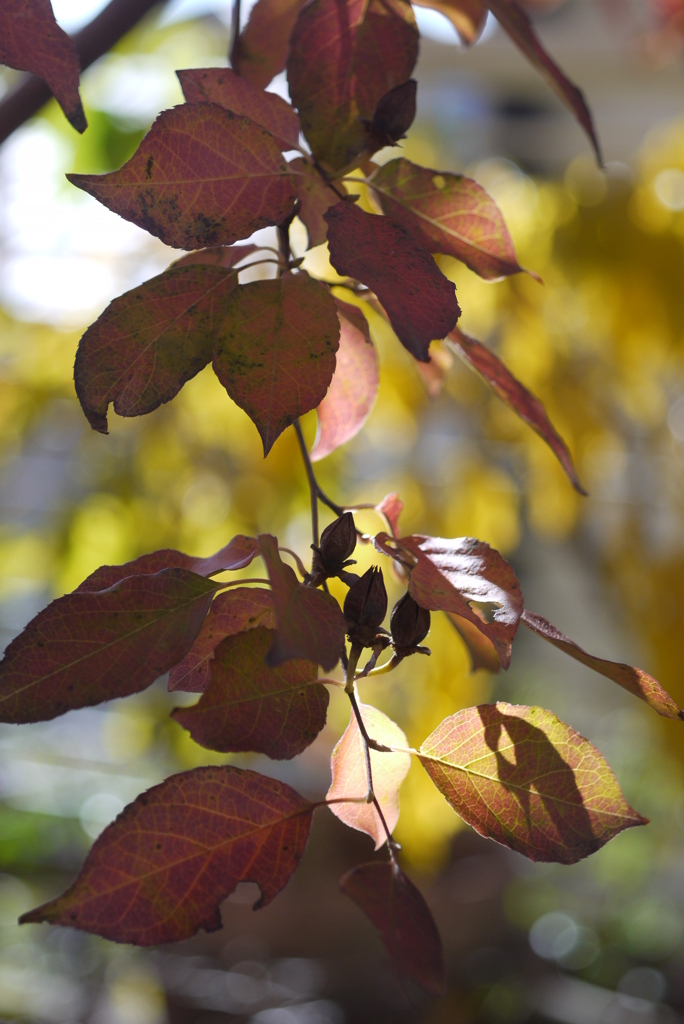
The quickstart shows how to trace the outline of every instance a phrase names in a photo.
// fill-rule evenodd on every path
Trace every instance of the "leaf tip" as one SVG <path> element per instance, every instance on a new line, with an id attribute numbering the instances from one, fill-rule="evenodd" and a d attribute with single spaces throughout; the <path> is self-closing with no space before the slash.
<path id="1" fill-rule="evenodd" d="M 82 104 L 79 102 L 78 106 L 66 114 L 68 120 L 74 129 L 82 135 L 88 127 L 88 123 Z"/>

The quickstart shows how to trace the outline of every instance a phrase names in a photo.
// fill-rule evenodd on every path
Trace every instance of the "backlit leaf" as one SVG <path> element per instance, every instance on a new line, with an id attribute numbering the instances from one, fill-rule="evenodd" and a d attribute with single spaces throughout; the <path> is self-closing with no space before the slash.
<path id="1" fill-rule="evenodd" d="M 380 99 L 392 89 L 406 82 L 411 76 L 418 55 L 418 34 L 412 9 L 405 0 L 313 0 L 301 10 L 292 32 L 287 66 L 290 95 L 299 112 L 302 128 L 315 157 L 330 170 L 343 169 L 365 150 L 381 148 L 372 144 L 368 129 Z"/>
<path id="2" fill-rule="evenodd" d="M 275 629 L 275 621 L 271 591 L 264 588 L 250 587 L 235 587 L 218 595 L 213 602 L 209 613 L 191 649 L 182 661 L 170 670 L 168 686 L 169 691 L 204 692 L 209 684 L 211 673 L 211 662 L 216 648 L 225 637 L 259 626 Z"/>
<path id="3" fill-rule="evenodd" d="M 373 291 L 384 308 L 398 338 L 417 360 L 428 362 L 430 341 L 444 338 L 453 328 L 460 314 L 453 284 L 444 276 L 428 253 L 414 241 L 407 229 L 390 218 L 372 215 L 347 202 L 340 202 L 326 213 L 331 263 L 339 274 L 357 279 Z"/>
<path id="4" fill-rule="evenodd" d="M 246 258 L 259 250 L 259 246 L 251 243 L 246 245 L 224 246 L 216 246 L 189 252 L 172 263 L 171 267 L 187 266 L 198 264 L 207 264 L 230 269 Z"/>
<path id="5" fill-rule="evenodd" d="M 201 576 L 211 576 L 223 571 L 234 571 L 248 566 L 259 552 L 257 539 L 243 535 L 237 535 L 223 548 L 211 556 L 205 558 L 190 556 L 172 549 L 164 549 L 147 554 L 121 565 L 107 565 L 99 567 L 78 586 L 77 592 L 87 591 L 91 592 L 103 590 L 128 577 L 141 574 L 154 574 L 169 568 L 182 568 Z"/>
<path id="6" fill-rule="evenodd" d="M 336 368 L 328 391 L 318 408 L 318 432 L 311 453 L 312 462 L 318 461 L 357 435 L 367 420 L 375 400 L 379 384 L 379 371 L 377 355 L 371 340 L 367 321 L 357 307 L 335 299 L 340 323 L 340 340 L 336 360 Z"/>
<path id="7" fill-rule="evenodd" d="M 331 762 L 332 782 L 326 797 L 327 801 L 349 798 L 365 797 L 368 789 L 364 753 L 364 745 L 355 716 L 352 712 L 349 725 L 333 751 Z M 373 789 L 390 831 L 394 830 L 399 817 L 399 790 L 410 768 L 410 754 L 381 752 L 370 750 Z M 342 821 L 350 827 L 366 833 L 374 839 L 377 851 L 386 841 L 387 837 L 375 806 L 371 803 L 330 803 L 330 810 Z M 374 707 L 360 703 L 359 707 L 366 730 L 372 739 L 385 746 L 408 747 L 406 736 L 396 723 Z"/>
<path id="8" fill-rule="evenodd" d="M 374 538 L 376 546 L 406 567 L 410 574 L 409 593 L 422 608 L 451 612 L 470 621 L 494 644 L 502 667 L 509 668 L 511 648 L 523 608 L 523 600 L 519 583 L 511 566 L 497 551 L 484 542 L 468 537 L 447 539 L 414 535 L 397 541 L 381 533 Z"/>
<path id="9" fill-rule="evenodd" d="M 380 148 L 397 144 L 399 140 L 405 137 L 415 118 L 416 112 L 416 103 L 417 83 L 413 78 L 391 89 L 378 101 L 369 130 L 373 146 Z"/>
<path id="10" fill-rule="evenodd" d="M 501 26 L 565 104 L 575 115 L 587 134 L 596 154 L 598 162 L 602 162 L 600 150 L 591 113 L 586 103 L 583 93 L 568 79 L 543 48 L 533 29 L 529 16 L 521 6 L 513 0 L 482 0 L 483 4 L 494 14 Z"/>
<path id="11" fill-rule="evenodd" d="M 502 666 L 495 646 L 471 621 L 448 611 L 447 616 L 465 644 L 471 660 L 471 670 L 484 669 L 489 672 L 498 673 Z"/>
<path id="12" fill-rule="evenodd" d="M 522 270 L 517 260 L 513 244 L 498 206 L 485 190 L 473 180 L 462 175 L 438 172 L 419 166 L 399 157 L 380 167 L 372 177 L 372 187 L 378 196 L 383 212 L 405 226 L 420 245 L 431 253 L 441 253 L 457 258 L 484 279 L 494 281 Z"/>
<path id="13" fill-rule="evenodd" d="M 50 0 L 2 0 L 0 7 L 0 63 L 19 70 L 36 74 L 45 81 L 60 105 L 66 117 L 78 132 L 86 131 L 87 123 L 79 95 L 80 62 L 75 46 L 72 40 L 56 22 Z"/>
<path id="14" fill-rule="evenodd" d="M 182 568 L 170 568 L 154 574 L 127 577 L 108 589 L 94 592 L 79 590 L 53 601 L 29 623 L 23 632 L 11 642 L 0 665 L 0 721 L 17 723 L 47 720 L 74 708 L 89 706 L 143 690 L 186 655 L 199 632 L 219 584 Z"/>
<path id="15" fill-rule="evenodd" d="M 235 42 L 231 54 L 231 65 L 238 74 L 257 87 L 265 88 L 277 74 L 284 70 L 288 53 L 290 36 L 298 15 L 306 0 L 258 0 L 251 11 L 247 24 Z"/>
<path id="16" fill-rule="evenodd" d="M 329 207 L 340 201 L 339 193 L 346 194 L 346 186 L 341 182 L 335 183 L 336 192 L 324 182 L 320 174 L 313 165 L 301 157 L 296 157 L 288 163 L 291 168 L 300 205 L 298 216 L 306 227 L 308 236 L 308 248 L 312 248 L 325 242 L 327 235 L 327 224 L 323 218 Z"/>
<path id="17" fill-rule="evenodd" d="M 303 660 L 291 660 L 273 668 L 268 666 L 264 659 L 275 638 L 275 631 L 259 626 L 227 637 L 218 646 L 210 664 L 211 681 L 197 704 L 188 708 L 178 708 L 173 713 L 174 720 L 189 731 L 194 741 L 209 749 L 225 752 L 255 751 L 277 759 L 289 759 L 301 753 L 310 745 L 325 725 L 329 696 L 326 687 L 317 681 L 318 669 L 315 663 Z"/>
<path id="18" fill-rule="evenodd" d="M 237 283 L 237 274 L 217 267 L 201 266 L 174 267 L 115 299 L 81 338 L 77 352 L 74 373 L 77 395 L 91 426 L 102 433 L 108 433 L 107 412 L 110 402 L 118 415 L 131 417 L 148 413 L 175 396 L 186 382 L 193 377 L 211 360 L 214 336 L 225 312 L 228 297 Z"/>
<path id="19" fill-rule="evenodd" d="M 386 947 L 394 967 L 400 978 L 408 977 L 429 993 L 436 996 L 444 996 L 446 984 L 442 945 L 436 925 L 428 907 L 419 891 L 397 865 L 390 862 L 370 862 L 354 868 L 340 880 L 340 889 L 357 904 L 378 931 Z"/>
<path id="20" fill-rule="evenodd" d="M 275 93 L 266 92 L 227 68 L 207 68 L 177 71 L 185 99 L 190 103 L 210 102 L 247 117 L 267 130 L 284 150 L 299 149 L 300 127 L 298 117 L 291 105 Z"/>
<path id="21" fill-rule="evenodd" d="M 429 359 L 428 363 L 416 362 L 416 367 L 422 379 L 430 398 L 434 398 L 440 395 L 454 361 L 452 354 L 443 341 L 436 341 L 431 344 L 429 352 Z"/>
<path id="22" fill-rule="evenodd" d="M 674 719 L 684 719 L 684 713 L 656 679 L 641 669 L 622 663 L 618 663 L 589 654 L 545 619 L 526 610 L 522 613 L 522 621 L 526 626 L 553 645 L 571 657 L 621 686 L 629 692 L 643 700 L 661 716 Z"/>
<path id="23" fill-rule="evenodd" d="M 413 0 L 414 5 L 425 7 L 435 10 L 442 14 L 452 23 L 462 43 L 467 46 L 472 46 L 479 38 L 487 21 L 487 11 L 479 0 Z"/>
<path id="24" fill-rule="evenodd" d="M 215 342 L 213 364 L 216 374 L 230 396 L 250 417 L 259 431 L 266 455 L 281 432 L 303 414 L 317 407 L 325 395 L 333 375 L 340 331 L 335 303 L 326 286 L 301 273 L 288 273 L 275 280 L 264 280 L 238 286 L 229 299 L 225 317 Z"/>
<path id="25" fill-rule="evenodd" d="M 571 864 L 591 854 L 624 829 L 647 823 L 627 804 L 614 775 L 604 758 L 589 742 L 546 710 L 500 703 L 469 708 L 445 719 L 421 746 L 418 755 L 430 777 L 454 809 L 475 831 L 535 860 Z"/>
<path id="26" fill-rule="evenodd" d="M 450 334 L 449 341 L 456 353 L 469 365 L 476 370 L 493 391 L 547 443 L 558 459 L 574 488 L 582 495 L 588 494 L 581 485 L 568 447 L 553 426 L 543 405 L 531 392 L 514 377 L 499 358 L 482 344 L 456 327 Z"/>
<path id="27" fill-rule="evenodd" d="M 221 928 L 220 904 L 242 881 L 258 883 L 262 894 L 254 909 L 268 904 L 284 888 L 297 867 L 306 846 L 314 806 L 284 783 L 230 766 L 200 768 L 175 775 L 138 797 L 96 840 L 76 881 L 63 895 L 22 916 L 20 923 L 50 922 L 80 929 L 120 942 L 146 946 L 189 938 L 202 928 L 209 933 Z"/>
<path id="28" fill-rule="evenodd" d="M 293 181 L 278 145 L 270 133 L 249 119 L 212 103 L 184 104 L 162 112 L 157 118 L 132 158 L 119 170 L 103 175 L 68 174 L 69 180 L 125 219 L 130 220 L 173 247 L 192 250 L 208 246 L 229 245 L 261 228 L 281 222 L 291 212 L 295 197 Z"/>
<path id="29" fill-rule="evenodd" d="M 277 635 L 267 655 L 267 661 L 272 667 L 294 658 L 310 660 L 322 666 L 328 672 L 338 663 L 346 631 L 346 622 L 337 601 L 330 595 L 319 590 L 299 583 L 293 570 L 280 559 L 276 537 L 264 534 L 259 537 L 260 551 L 266 565 L 272 589 L 277 627 Z"/>
<path id="30" fill-rule="evenodd" d="M 385 496 L 375 508 L 387 521 L 393 537 L 400 537 L 400 530 L 398 521 L 400 515 L 404 508 L 404 504 L 397 493 L 393 492 Z"/>

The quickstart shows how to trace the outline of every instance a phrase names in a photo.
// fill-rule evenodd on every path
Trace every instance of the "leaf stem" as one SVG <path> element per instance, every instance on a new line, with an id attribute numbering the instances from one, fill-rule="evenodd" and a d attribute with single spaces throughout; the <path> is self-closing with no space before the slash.
<path id="1" fill-rule="evenodd" d="M 365 727 L 354 691 L 352 682 L 352 688 L 347 691 L 362 739 L 368 787 L 366 802 L 373 804 L 384 830 L 391 860 L 396 865 L 396 853 L 397 845 L 392 836 L 381 808 L 373 789 L 371 760 L 370 753 L 370 748 L 383 752 L 391 752 L 391 748 L 385 747 L 370 738 Z M 350 658 L 350 669 L 353 670 L 354 656 L 354 649 L 356 645 L 352 645 L 352 652 Z M 348 670 L 348 682 L 351 675 Z"/>
<path id="2" fill-rule="evenodd" d="M 306 578 L 308 575 L 307 571 L 302 561 L 295 551 L 287 547 L 279 546 L 279 551 L 288 553 L 292 556 L 297 566 L 299 572 L 302 578 Z"/>
<path id="3" fill-rule="evenodd" d="M 297 437 L 305 468 L 309 485 L 310 495 L 313 545 L 318 548 L 319 541 L 318 506 L 319 488 L 303 435 L 299 419 L 296 419 L 293 424 Z"/>
<path id="4" fill-rule="evenodd" d="M 398 666 L 402 659 L 395 654 L 389 661 L 380 666 L 373 668 L 367 672 L 361 673 L 356 675 L 356 679 L 365 678 L 372 676 L 376 676 L 387 673 L 393 670 Z"/>
<path id="5" fill-rule="evenodd" d="M 257 578 L 248 578 L 246 579 L 242 578 L 240 579 L 218 584 L 219 589 L 225 589 L 230 587 L 248 584 L 265 584 L 271 587 L 271 583 L 269 579 Z M 226 570 L 218 570 L 217 572 L 210 575 L 216 575 L 221 572 Z"/>

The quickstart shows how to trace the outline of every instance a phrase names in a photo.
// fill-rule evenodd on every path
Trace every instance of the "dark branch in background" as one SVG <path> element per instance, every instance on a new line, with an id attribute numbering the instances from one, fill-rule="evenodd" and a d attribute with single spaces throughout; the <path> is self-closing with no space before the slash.
<path id="1" fill-rule="evenodd" d="M 83 71 L 109 50 L 155 6 L 162 6 L 167 0 L 111 0 L 107 7 L 92 21 L 73 37 Z M 38 112 L 53 97 L 50 90 L 40 77 L 25 74 L 20 84 L 0 103 L 0 143 L 4 141 L 18 128 Z"/>

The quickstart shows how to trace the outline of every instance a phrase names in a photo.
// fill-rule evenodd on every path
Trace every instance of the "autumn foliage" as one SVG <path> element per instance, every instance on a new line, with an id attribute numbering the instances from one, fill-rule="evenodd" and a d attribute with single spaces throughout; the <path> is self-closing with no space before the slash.
<path id="1" fill-rule="evenodd" d="M 500 210 L 482 187 L 464 176 L 417 166 L 401 156 L 377 166 L 372 155 L 403 138 L 415 115 L 418 33 L 412 7 L 404 0 L 260 0 L 232 45 L 231 67 L 178 71 L 186 103 L 161 113 L 129 162 L 109 175 L 70 174 L 70 182 L 173 247 L 189 251 L 161 274 L 114 300 L 82 337 L 74 367 L 77 396 L 92 428 L 106 434 L 110 404 L 120 417 L 152 413 L 209 363 L 229 396 L 255 423 L 265 454 L 289 426 L 297 433 L 312 500 L 312 559 L 307 566 L 270 535 L 235 537 L 209 559 L 162 550 L 120 566 L 104 566 L 41 612 L 9 646 L 0 668 L 0 721 L 25 724 L 140 691 L 168 672 L 170 690 L 200 694 L 196 704 L 175 709 L 173 716 L 198 744 L 218 752 L 252 751 L 287 760 L 307 749 L 325 725 L 330 685 L 345 688 L 351 721 L 332 754 L 332 782 L 325 800 L 313 804 L 283 783 L 233 766 L 200 768 L 171 777 L 135 800 L 96 841 L 77 880 L 63 895 L 22 917 L 80 928 L 117 941 L 149 946 L 220 928 L 220 904 L 240 882 L 257 882 L 263 907 L 286 885 L 304 852 L 314 811 L 326 807 L 348 826 L 368 834 L 387 857 L 352 869 L 340 884 L 377 928 L 398 971 L 435 995 L 445 990 L 444 967 L 438 932 L 422 896 L 402 871 L 392 832 L 399 817 L 399 790 L 413 755 L 457 814 L 479 833 L 535 860 L 574 863 L 644 819 L 628 805 L 603 755 L 548 710 L 497 703 L 456 711 L 414 750 L 397 724 L 358 697 L 359 684 L 411 657 L 427 656 L 431 613 L 446 613 L 469 647 L 474 665 L 507 669 L 519 623 L 673 719 L 684 715 L 655 679 L 639 669 L 593 657 L 526 606 L 513 568 L 495 549 L 476 539 L 401 535 L 397 494 L 374 506 L 382 529 L 374 536 L 359 533 L 352 508 L 330 499 L 318 485 L 312 465 L 358 434 L 369 415 L 379 383 L 378 362 L 363 306 L 379 311 L 414 360 L 431 366 L 431 342 L 443 339 L 551 447 L 575 489 L 584 494 L 568 449 L 539 402 L 484 345 L 460 331 L 456 289 L 439 268 L 434 254 L 453 256 L 489 282 L 522 271 Z M 74 50 L 54 21 L 48 0 L 8 0 L 0 13 L 0 59 L 43 75 L 76 128 L 84 128 Z M 543 50 L 524 11 L 514 0 L 429 0 L 471 44 L 482 30 L 487 8 L 568 105 L 599 149 L 583 96 Z M 341 285 L 314 279 L 291 254 L 288 229 L 297 215 L 306 227 L 310 247 L 326 243 Z M 374 544 L 379 563 L 359 576 L 353 557 L 357 544 Z M 391 565 L 407 592 L 390 610 L 383 574 Z M 316 408 L 320 432 L 309 453 L 298 418 Z M 265 226 L 276 226 L 279 249 L 240 243 Z M 263 89 L 286 67 L 292 105 Z M 275 276 L 243 284 L 241 269 L 269 264 Z M 332 577 L 349 587 L 342 608 L 327 588 Z M 361 207 L 350 185 L 364 184 L 374 213 Z M 319 535 L 319 504 L 333 510 L 334 521 Z M 229 577 L 257 560 L 265 567 L 252 578 Z"/>

